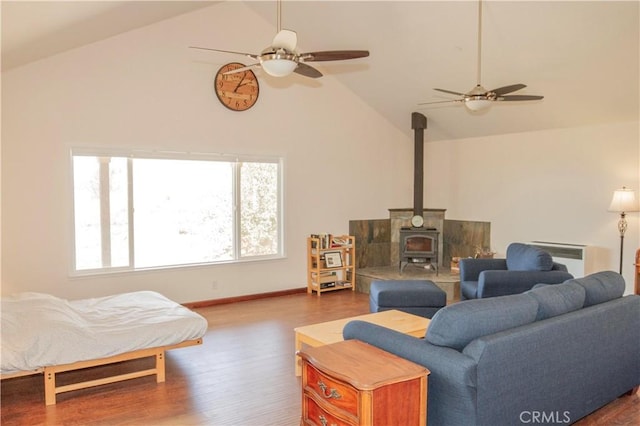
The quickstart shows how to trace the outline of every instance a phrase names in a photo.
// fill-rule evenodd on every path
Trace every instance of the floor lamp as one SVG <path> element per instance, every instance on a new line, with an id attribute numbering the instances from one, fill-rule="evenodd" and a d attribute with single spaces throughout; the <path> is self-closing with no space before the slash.
<path id="1" fill-rule="evenodd" d="M 615 190 L 611 204 L 608 211 L 620 213 L 620 218 L 618 222 L 618 228 L 620 236 L 620 268 L 619 273 L 622 274 L 623 256 L 623 249 L 624 235 L 627 228 L 626 213 L 640 211 L 639 207 L 635 197 L 635 191 L 622 187 L 622 189 Z"/>

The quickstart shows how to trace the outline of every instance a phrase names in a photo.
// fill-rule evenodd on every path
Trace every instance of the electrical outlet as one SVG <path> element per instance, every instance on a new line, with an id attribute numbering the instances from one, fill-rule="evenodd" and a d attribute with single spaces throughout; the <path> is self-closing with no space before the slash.
<path id="1" fill-rule="evenodd" d="M 211 289 L 215 291 L 216 290 L 218 290 L 218 281 L 214 281 L 216 280 L 212 281 L 211 285 Z"/>

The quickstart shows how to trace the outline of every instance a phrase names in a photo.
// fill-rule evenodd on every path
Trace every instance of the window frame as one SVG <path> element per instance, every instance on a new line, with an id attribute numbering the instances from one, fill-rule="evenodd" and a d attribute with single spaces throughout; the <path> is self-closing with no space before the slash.
<path id="1" fill-rule="evenodd" d="M 71 226 L 71 249 L 70 276 L 76 277 L 182 268 L 199 268 L 219 265 L 261 261 L 278 260 L 286 257 L 284 229 L 284 170 L 285 162 L 283 156 L 261 156 L 241 154 L 227 154 L 203 152 L 172 151 L 139 149 L 126 149 L 74 146 L 69 152 L 70 190 Z M 232 259 L 216 261 L 187 263 L 144 267 L 135 267 L 135 261 L 133 172 L 133 163 L 134 159 L 184 160 L 226 162 L 232 164 L 232 187 L 233 213 L 232 228 L 233 236 Z M 78 270 L 76 262 L 76 220 L 74 160 L 76 156 L 95 157 L 118 157 L 127 159 L 127 199 L 129 266 L 105 267 Z M 242 162 L 277 164 L 277 225 L 278 252 L 274 254 L 246 256 L 241 256 L 241 193 L 240 189 L 241 167 Z"/>

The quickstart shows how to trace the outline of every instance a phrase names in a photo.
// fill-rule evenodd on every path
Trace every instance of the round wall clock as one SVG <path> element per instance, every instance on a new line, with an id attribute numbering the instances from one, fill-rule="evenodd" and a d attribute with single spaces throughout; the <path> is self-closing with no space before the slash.
<path id="1" fill-rule="evenodd" d="M 247 69 L 236 73 L 224 74 L 230 71 L 245 67 L 245 65 L 238 63 L 228 63 L 220 68 L 217 73 L 215 79 L 215 93 L 222 104 L 233 111 L 244 111 L 252 107 L 257 101 L 259 94 L 259 83 L 253 71 Z"/>
<path id="2" fill-rule="evenodd" d="M 411 223 L 413 227 L 422 227 L 424 223 L 424 219 L 423 216 L 418 215 L 414 215 L 411 219 Z"/>

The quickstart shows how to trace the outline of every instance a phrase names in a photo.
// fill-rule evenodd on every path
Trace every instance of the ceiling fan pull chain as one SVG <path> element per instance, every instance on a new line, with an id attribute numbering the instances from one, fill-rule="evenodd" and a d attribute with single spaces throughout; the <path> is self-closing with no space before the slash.
<path id="1" fill-rule="evenodd" d="M 477 58 L 477 62 L 478 66 L 477 71 L 477 85 L 481 85 L 481 49 L 482 43 L 481 45 L 482 31 L 482 0 L 479 0 L 478 7 L 478 35 Z"/>

